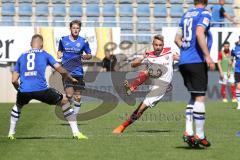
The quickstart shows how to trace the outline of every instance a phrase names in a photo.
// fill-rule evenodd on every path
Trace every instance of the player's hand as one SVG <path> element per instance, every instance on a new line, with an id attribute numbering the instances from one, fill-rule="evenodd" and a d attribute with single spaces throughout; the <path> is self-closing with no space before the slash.
<path id="1" fill-rule="evenodd" d="M 222 73 L 220 73 L 220 79 L 223 80 L 224 78 L 224 74 Z"/>
<path id="2" fill-rule="evenodd" d="M 210 56 L 208 56 L 204 59 L 206 59 L 206 62 L 208 66 L 211 71 L 214 71 L 215 67 L 215 64 Z"/>
<path id="3" fill-rule="evenodd" d="M 81 57 L 81 59 L 86 60 L 88 60 L 92 58 L 91 55 L 85 54 L 84 53 Z"/>
<path id="4" fill-rule="evenodd" d="M 230 72 L 227 72 L 227 76 L 229 80 L 230 77 Z"/>
<path id="5" fill-rule="evenodd" d="M 62 58 L 63 54 L 61 51 L 58 51 L 57 54 L 57 58 L 60 59 Z"/>
<path id="6" fill-rule="evenodd" d="M 178 61 L 180 57 L 180 55 L 176 52 L 177 53 L 173 54 L 173 60 Z"/>

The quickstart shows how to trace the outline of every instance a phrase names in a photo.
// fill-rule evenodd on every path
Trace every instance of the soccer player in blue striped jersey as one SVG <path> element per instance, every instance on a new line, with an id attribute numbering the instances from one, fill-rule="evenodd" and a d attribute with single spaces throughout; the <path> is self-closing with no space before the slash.
<path id="1" fill-rule="evenodd" d="M 236 95 L 238 102 L 237 110 L 238 109 L 240 109 L 240 37 L 239 35 L 239 39 L 236 43 L 234 48 L 231 53 L 232 56 L 235 60 L 235 65 L 234 76 L 236 87 Z M 230 70 L 229 68 L 228 73 L 230 75 L 231 68 Z M 231 64 L 230 66 L 232 66 Z"/>
<path id="2" fill-rule="evenodd" d="M 18 59 L 15 66 L 12 77 L 12 83 L 17 91 L 17 98 L 16 103 L 13 107 L 11 113 L 10 123 L 10 127 L 8 137 L 10 139 L 15 139 L 14 135 L 16 131 L 16 125 L 20 117 L 21 111 L 23 107 L 27 104 L 33 99 L 35 99 L 48 104 L 53 105 L 59 105 L 62 109 L 64 116 L 69 123 L 73 133 L 74 138 L 81 139 L 87 139 L 79 130 L 77 124 L 76 117 L 74 114 L 73 109 L 70 108 L 70 104 L 67 98 L 62 95 L 61 93 L 54 89 L 48 87 L 45 76 L 45 71 L 47 66 L 49 65 L 57 71 L 62 75 L 63 79 L 68 79 L 74 83 L 79 82 L 71 76 L 59 63 L 55 61 L 53 57 L 42 49 L 43 45 L 43 38 L 40 34 L 36 34 L 32 37 L 31 44 L 32 49 L 22 54 Z M 20 77 L 20 85 L 18 81 Z"/>
<path id="3" fill-rule="evenodd" d="M 81 90 L 84 89 L 85 85 L 84 78 L 84 73 L 82 65 L 82 60 L 89 60 L 92 58 L 91 51 L 88 41 L 84 38 L 78 35 L 81 29 L 81 22 L 77 20 L 73 20 L 70 24 L 70 30 L 71 34 L 67 36 L 62 37 L 60 40 L 57 54 L 59 59 L 62 58 L 62 65 L 74 78 L 78 80 L 78 84 L 73 84 L 72 82 L 68 80 L 63 82 L 64 88 L 66 95 L 70 101 L 71 105 L 74 105 L 73 109 L 76 116 L 79 112 L 81 104 Z"/>
<path id="4" fill-rule="evenodd" d="M 207 88 L 208 79 L 207 72 L 209 66 L 211 70 L 214 70 L 215 64 L 211 58 L 209 49 L 212 37 L 208 37 L 209 33 L 211 14 L 204 8 L 207 6 L 208 0 L 194 0 L 195 7 L 190 9 L 182 16 L 181 21 L 179 25 L 179 29 L 175 37 L 175 42 L 180 49 L 179 68 L 183 78 L 185 86 L 191 94 L 191 98 L 186 108 L 186 129 L 183 136 L 184 142 L 188 143 L 189 146 L 194 147 L 201 145 L 206 147 L 210 147 L 210 143 L 206 138 L 204 133 L 205 113 L 205 95 Z M 193 127 L 193 122 L 194 120 L 196 129 L 194 134 Z"/>

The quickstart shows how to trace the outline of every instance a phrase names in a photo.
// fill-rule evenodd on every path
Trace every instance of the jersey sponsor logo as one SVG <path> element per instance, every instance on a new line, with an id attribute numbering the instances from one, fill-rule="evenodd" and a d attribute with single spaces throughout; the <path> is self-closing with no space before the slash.
<path id="1" fill-rule="evenodd" d="M 80 47 L 81 45 L 82 44 L 78 43 L 77 42 L 76 47 Z"/>
<path id="2" fill-rule="evenodd" d="M 204 23 L 207 27 L 209 24 L 209 19 L 206 17 L 204 17 L 203 21 L 203 25 Z"/>
<path id="3" fill-rule="evenodd" d="M 185 18 L 195 17 L 200 13 L 197 11 L 193 11 L 191 12 L 187 12 L 185 16 Z"/>

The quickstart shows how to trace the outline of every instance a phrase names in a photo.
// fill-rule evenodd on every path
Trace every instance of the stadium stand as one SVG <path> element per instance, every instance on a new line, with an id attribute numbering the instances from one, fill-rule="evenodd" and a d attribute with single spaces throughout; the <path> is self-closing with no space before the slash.
<path id="1" fill-rule="evenodd" d="M 75 19 L 81 19 L 83 22 L 83 26 L 93 27 L 97 27 L 101 26 L 106 27 L 113 27 L 117 26 L 121 27 L 122 33 L 127 35 L 127 39 L 135 39 L 129 35 L 144 34 L 153 34 L 161 32 L 161 28 L 164 26 L 176 26 L 180 18 L 184 11 L 193 6 L 192 0 L 115 0 L 45 0 L 2 0 L 0 4 L 0 9 L 1 13 L 0 20 L 0 25 L 27 26 L 66 26 L 68 21 Z M 239 19 L 240 11 L 240 0 L 226 0 L 225 9 L 232 16 L 234 16 Z M 209 0 L 209 7 L 219 1 L 217 0 Z"/>

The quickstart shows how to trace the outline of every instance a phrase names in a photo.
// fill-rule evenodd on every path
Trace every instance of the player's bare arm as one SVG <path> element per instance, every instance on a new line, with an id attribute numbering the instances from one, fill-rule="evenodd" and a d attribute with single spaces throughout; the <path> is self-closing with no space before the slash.
<path id="1" fill-rule="evenodd" d="M 62 67 L 59 63 L 56 63 L 54 66 L 55 70 L 61 74 L 64 80 L 69 79 L 74 83 L 75 83 L 79 82 L 69 74 L 67 70 Z"/>
<path id="2" fill-rule="evenodd" d="M 180 27 L 177 32 L 175 37 L 175 41 L 174 41 L 176 45 L 180 48 L 182 45 L 182 30 Z"/>
<path id="3" fill-rule="evenodd" d="M 133 60 L 131 64 L 131 68 L 132 66 L 133 68 L 137 67 L 141 65 L 144 58 L 137 58 Z"/>
<path id="4" fill-rule="evenodd" d="M 83 54 L 82 57 L 83 60 L 90 60 L 92 57 L 92 55 L 90 54 Z"/>
<path id="5" fill-rule="evenodd" d="M 19 76 L 19 72 L 18 74 L 15 70 L 12 75 L 12 83 L 15 89 L 18 90 L 19 86 L 19 81 L 18 83 Z"/>
<path id="6" fill-rule="evenodd" d="M 63 54 L 61 51 L 58 51 L 57 54 L 57 58 L 60 59 L 62 58 Z"/>
<path id="7" fill-rule="evenodd" d="M 221 60 L 217 60 L 219 61 L 217 63 L 220 76 L 221 80 L 222 78 L 223 80 L 224 76 L 221 65 Z"/>
<path id="8" fill-rule="evenodd" d="M 202 26 L 198 26 L 196 29 L 196 35 L 198 43 L 204 55 L 206 62 L 208 65 L 210 69 L 210 70 L 214 70 L 215 69 L 215 65 L 211 57 L 210 58 L 210 54 L 207 46 L 205 32 L 205 28 Z"/>

